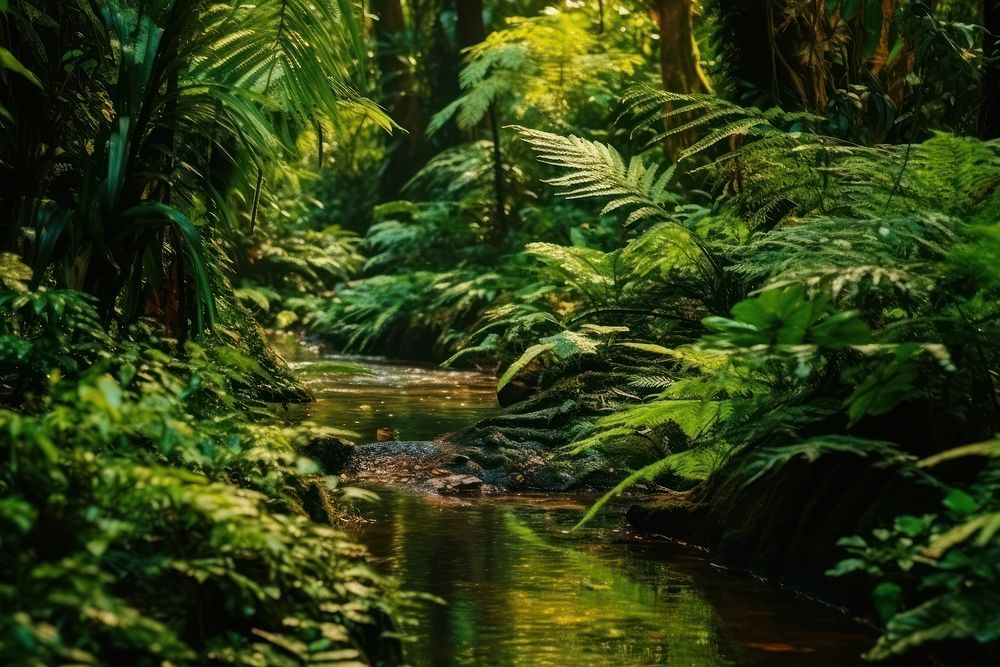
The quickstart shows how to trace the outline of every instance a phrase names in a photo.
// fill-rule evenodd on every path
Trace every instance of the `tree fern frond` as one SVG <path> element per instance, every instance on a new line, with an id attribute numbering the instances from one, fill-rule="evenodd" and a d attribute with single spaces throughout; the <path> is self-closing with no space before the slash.
<path id="1" fill-rule="evenodd" d="M 602 197 L 613 198 L 605 207 L 606 213 L 623 208 L 629 211 L 628 224 L 649 220 L 677 220 L 671 207 L 679 201 L 667 188 L 675 173 L 673 168 L 660 169 L 657 165 L 647 166 L 640 156 L 633 157 L 627 164 L 619 153 L 611 146 L 573 136 L 566 137 L 516 126 L 519 136 L 530 145 L 541 162 L 570 170 L 567 174 L 545 181 L 560 189 L 561 194 L 569 198 Z"/>
<path id="2" fill-rule="evenodd" d="M 678 156 L 680 161 L 691 157 L 724 140 L 734 136 L 741 136 L 749 133 L 753 130 L 767 129 L 774 131 L 769 122 L 762 118 L 745 118 L 728 124 L 720 128 L 712 130 L 708 135 L 680 152 Z"/>
<path id="3" fill-rule="evenodd" d="M 334 116 L 346 110 L 341 103 L 346 99 L 362 104 L 367 114 L 384 126 L 392 126 L 384 113 L 373 104 L 364 104 L 355 84 L 365 68 L 350 67 L 350 63 L 365 59 L 367 55 L 358 36 L 360 30 L 355 12 L 341 0 L 275 0 L 232 6 L 208 3 L 203 0 L 190 0 L 188 4 L 206 5 L 205 9 L 190 8 L 198 27 L 186 48 L 193 65 L 189 76 L 270 96 L 287 112 L 309 120 L 319 114 Z"/>
<path id="4" fill-rule="evenodd" d="M 623 97 L 623 102 L 627 108 L 633 136 L 645 132 L 654 132 L 646 146 L 656 145 L 669 136 L 705 128 L 709 129 L 709 134 L 679 153 L 679 160 L 687 159 L 732 136 L 750 135 L 757 137 L 784 132 L 790 127 L 812 124 L 821 119 L 808 113 L 790 113 L 775 109 L 764 111 L 754 108 L 742 107 L 712 95 L 679 93 L 661 90 L 645 85 L 630 88 Z M 658 131 L 657 126 L 662 127 L 665 122 L 679 116 L 693 116 L 678 126 Z M 717 122 L 724 119 L 724 123 Z"/>

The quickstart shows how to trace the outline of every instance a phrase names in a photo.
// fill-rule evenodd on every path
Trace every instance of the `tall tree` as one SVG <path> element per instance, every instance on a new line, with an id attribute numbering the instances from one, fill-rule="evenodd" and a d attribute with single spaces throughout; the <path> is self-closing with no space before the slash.
<path id="1" fill-rule="evenodd" d="M 700 67 L 700 56 L 693 29 L 693 0 L 654 0 L 653 9 L 659 29 L 659 55 L 662 86 L 666 91 L 692 94 L 709 92 L 711 88 Z M 667 155 L 672 156 L 692 139 L 693 132 L 668 136 L 664 146 Z"/>
<path id="2" fill-rule="evenodd" d="M 376 18 L 373 31 L 376 43 L 376 58 L 380 73 L 381 102 L 395 122 L 402 127 L 403 131 L 394 133 L 388 142 L 387 154 L 379 184 L 379 195 L 382 200 L 398 199 L 403 187 L 427 160 L 426 118 L 419 94 L 418 83 L 407 52 L 408 35 L 411 31 L 401 0 L 371 0 L 370 11 Z"/>
<path id="3" fill-rule="evenodd" d="M 655 0 L 654 8 L 659 28 L 659 43 L 662 85 L 665 90 L 683 93 L 707 93 L 711 88 L 700 66 L 700 56 L 693 29 L 693 0 Z"/>

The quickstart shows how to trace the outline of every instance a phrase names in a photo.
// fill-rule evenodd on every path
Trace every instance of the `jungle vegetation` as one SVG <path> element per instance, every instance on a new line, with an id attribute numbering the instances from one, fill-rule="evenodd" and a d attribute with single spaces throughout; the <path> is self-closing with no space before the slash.
<path id="1" fill-rule="evenodd" d="M 575 419 L 559 427 L 554 457 L 599 450 L 624 472 L 592 511 L 641 482 L 725 508 L 735 494 L 758 490 L 790 507 L 836 505 L 835 491 L 789 483 L 790 476 L 850 464 L 852 483 L 888 470 L 906 494 L 869 494 L 863 532 L 831 535 L 841 546 L 826 574 L 864 588 L 881 635 L 866 658 L 995 661 L 1000 630 L 1000 68 L 1000 4 L 993 0 L 568 0 L 561 2 L 467 0 L 0 0 L 0 660 L 6 664 L 397 664 L 400 648 L 382 635 L 405 618 L 406 597 L 370 569 L 361 550 L 337 526 L 353 494 L 311 458 L 316 442 L 342 435 L 320 425 L 279 426 L 274 405 L 310 398 L 268 343 L 263 328 L 301 332 L 339 351 L 380 354 L 496 373 L 500 401 L 513 414 L 574 393 Z M 843 471 L 831 472 L 826 484 L 847 489 Z"/>

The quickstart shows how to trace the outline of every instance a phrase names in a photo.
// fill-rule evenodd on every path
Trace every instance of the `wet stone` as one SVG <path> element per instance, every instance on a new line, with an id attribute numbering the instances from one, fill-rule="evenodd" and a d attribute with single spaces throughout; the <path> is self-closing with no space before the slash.
<path id="1" fill-rule="evenodd" d="M 429 484 L 433 490 L 441 494 L 453 494 L 475 492 L 480 491 L 484 483 L 480 478 L 469 475 L 454 474 L 446 477 L 442 477 L 429 480 Z"/>

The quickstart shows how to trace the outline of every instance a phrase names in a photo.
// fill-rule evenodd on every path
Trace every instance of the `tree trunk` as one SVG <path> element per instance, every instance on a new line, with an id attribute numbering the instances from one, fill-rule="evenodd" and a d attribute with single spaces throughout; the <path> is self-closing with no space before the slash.
<path id="1" fill-rule="evenodd" d="M 980 135 L 983 139 L 994 139 L 1000 137 L 1000 62 L 995 61 L 994 57 L 1000 56 L 1000 0 L 983 0 L 983 24 L 987 31 L 984 41 L 984 54 L 988 59 L 982 75 L 982 96 L 979 115 Z"/>
<path id="2" fill-rule="evenodd" d="M 768 0 L 717 0 L 720 28 L 720 42 L 725 45 L 722 57 L 729 77 L 737 88 L 735 98 L 740 99 L 747 93 L 757 98 L 770 94 L 770 98 L 777 98 L 778 88 L 776 64 L 771 52 L 769 13 L 767 9 Z M 772 100 L 755 99 L 753 103 L 768 106 Z"/>
<path id="3" fill-rule="evenodd" d="M 500 242 L 506 237 L 509 225 L 507 210 L 507 201 L 506 184 L 504 174 L 502 149 L 500 139 L 500 120 L 496 102 L 490 104 L 486 119 L 492 142 L 494 201 L 494 219 L 493 242 Z M 457 16 L 456 35 L 460 48 L 466 48 L 485 40 L 487 34 L 483 16 L 483 0 L 457 0 Z"/>
<path id="4" fill-rule="evenodd" d="M 890 42 L 893 20 L 899 4 L 899 0 L 881 0 L 883 18 L 879 42 L 878 46 L 871 59 L 871 70 L 873 75 L 878 75 L 886 65 L 891 46 Z"/>
<path id="5" fill-rule="evenodd" d="M 498 242 L 506 238 L 509 225 L 506 205 L 507 199 L 503 165 L 503 157 L 501 149 L 498 114 L 496 104 L 492 103 L 489 108 L 489 121 L 492 139 L 495 206 L 495 240 Z"/>
<path id="6" fill-rule="evenodd" d="M 656 12 L 659 29 L 661 76 L 663 88 L 668 91 L 683 93 L 706 93 L 711 89 L 700 67 L 700 55 L 693 32 L 693 0 L 656 0 Z"/>
<path id="7" fill-rule="evenodd" d="M 429 81 L 429 89 L 427 108 L 434 111 L 441 109 L 460 96 L 459 74 L 461 67 L 461 57 L 460 50 L 464 45 L 450 34 L 443 21 L 447 12 L 457 13 L 460 5 L 465 4 L 459 0 L 436 0 L 434 7 L 433 36 L 425 67 Z M 464 140 L 454 123 L 449 123 L 429 138 L 429 153 L 433 155 L 459 144 Z M 457 34 L 459 26 L 455 26 Z"/>
<path id="8" fill-rule="evenodd" d="M 661 77 L 663 89 L 672 92 L 691 94 L 710 92 L 711 89 L 700 67 L 700 55 L 693 32 L 692 0 L 656 0 L 654 12 L 659 26 L 660 60 Z M 668 158 L 675 159 L 678 152 L 693 141 L 695 135 L 691 132 L 668 136 L 664 146 Z M 686 119 L 673 121 L 682 123 Z M 668 112 L 671 105 L 667 105 Z M 671 121 L 667 121 L 668 128 Z"/>
<path id="9" fill-rule="evenodd" d="M 485 39 L 487 34 L 483 16 L 483 0 L 455 0 L 457 7 L 456 37 L 460 48 L 465 48 L 481 42 Z"/>
<path id="10" fill-rule="evenodd" d="M 374 26 L 377 55 L 376 59 L 380 72 L 381 101 L 392 117 L 406 132 L 393 134 L 387 148 L 387 155 L 379 185 L 379 196 L 382 201 L 398 199 L 404 186 L 427 160 L 425 131 L 426 122 L 413 73 L 397 49 L 398 39 L 408 30 L 401 0 L 371 0 L 370 11 L 378 18 Z"/>

